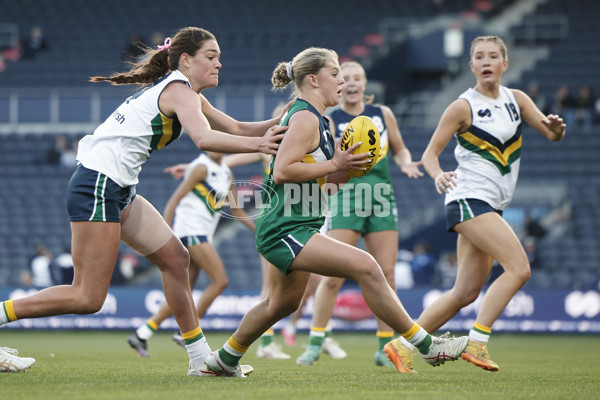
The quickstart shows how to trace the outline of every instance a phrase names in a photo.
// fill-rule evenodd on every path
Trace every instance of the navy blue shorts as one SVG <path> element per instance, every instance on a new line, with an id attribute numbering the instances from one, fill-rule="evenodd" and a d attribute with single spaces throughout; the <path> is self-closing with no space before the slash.
<path id="1" fill-rule="evenodd" d="M 468 198 L 470 199 L 461 199 L 450 202 L 445 207 L 445 212 L 447 229 L 451 232 L 455 231 L 454 226 L 461 222 L 471 219 L 479 215 L 489 212 L 495 212 L 502 216 L 502 210 L 496 210 L 486 202 L 478 199 Z"/>
<path id="2" fill-rule="evenodd" d="M 180 237 L 180 239 L 183 244 L 186 248 L 190 247 L 204 243 L 208 243 L 209 242 L 207 236 L 203 235 L 195 235 L 191 236 L 188 236 Z"/>
<path id="3" fill-rule="evenodd" d="M 121 221 L 120 215 L 122 210 L 126 208 L 133 200 L 136 194 L 136 189 L 135 185 L 122 188 L 108 177 L 101 173 L 84 167 L 79 163 L 69 182 L 67 194 L 67 208 L 71 221 L 84 221 L 117 222 Z"/>

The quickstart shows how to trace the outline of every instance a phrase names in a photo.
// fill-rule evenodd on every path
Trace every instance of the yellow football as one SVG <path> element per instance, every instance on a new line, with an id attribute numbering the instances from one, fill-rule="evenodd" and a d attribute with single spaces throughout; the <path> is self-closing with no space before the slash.
<path id="1" fill-rule="evenodd" d="M 358 116 L 351 121 L 345 129 L 341 138 L 341 147 L 344 151 L 357 142 L 361 142 L 360 146 L 354 150 L 353 154 L 369 153 L 369 163 L 362 166 L 367 170 L 350 169 L 346 171 L 350 176 L 355 177 L 365 176 L 375 165 L 379 159 L 380 151 L 380 134 L 373 120 L 367 116 Z"/>

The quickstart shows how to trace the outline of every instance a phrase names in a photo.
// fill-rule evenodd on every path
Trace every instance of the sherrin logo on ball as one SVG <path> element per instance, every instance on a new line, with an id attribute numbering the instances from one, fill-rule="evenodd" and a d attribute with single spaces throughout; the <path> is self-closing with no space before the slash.
<path id="1" fill-rule="evenodd" d="M 361 142 L 361 145 L 353 151 L 353 154 L 369 153 L 368 159 L 370 161 L 362 166 L 367 170 L 350 169 L 346 171 L 350 176 L 355 177 L 365 176 L 375 165 L 379 159 L 380 151 L 380 134 L 373 120 L 367 116 L 357 116 L 348 125 L 344 131 L 341 140 L 341 148 L 345 151 L 355 143 Z"/>

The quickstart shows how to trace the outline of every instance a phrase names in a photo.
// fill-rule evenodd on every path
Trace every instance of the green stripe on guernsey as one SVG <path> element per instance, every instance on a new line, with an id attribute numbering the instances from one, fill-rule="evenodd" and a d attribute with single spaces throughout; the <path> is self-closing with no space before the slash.
<path id="1" fill-rule="evenodd" d="M 167 117 L 159 113 L 151 121 L 151 125 L 153 133 L 150 144 L 150 153 L 155 150 L 157 150 L 165 147 L 179 137 L 181 130 L 181 125 L 176 117 L 172 118 Z"/>
<path id="2" fill-rule="evenodd" d="M 214 204 L 211 204 L 211 202 L 208 196 L 212 196 L 213 195 L 209 193 L 207 197 L 201 193 L 196 187 L 192 191 L 195 195 L 201 199 L 205 204 L 207 209 L 212 216 L 216 213 L 216 208 Z"/>
<path id="3" fill-rule="evenodd" d="M 97 182 L 95 190 L 95 199 L 94 212 L 92 217 L 90 221 L 97 221 L 104 222 L 104 208 L 105 204 L 103 195 L 104 189 L 106 182 L 106 175 L 99 173 Z"/>
<path id="4" fill-rule="evenodd" d="M 485 159 L 491 162 L 495 166 L 496 166 L 502 175 L 505 175 L 511 172 L 511 165 L 509 164 L 505 166 L 500 163 L 492 154 L 476 146 L 465 140 L 460 136 L 458 136 L 458 140 L 461 145 L 466 149 L 473 152 L 478 154 Z M 510 156 L 509 161 L 511 163 L 520 157 L 520 150 L 518 150 Z"/>
<path id="5" fill-rule="evenodd" d="M 161 114 L 157 114 L 151 121 L 151 125 L 153 132 L 153 136 L 150 145 L 151 151 L 158 149 L 158 144 L 164 134 L 163 130 Z"/>
<path id="6" fill-rule="evenodd" d="M 505 175 L 511 172 L 511 167 L 512 163 L 519 159 L 522 142 L 521 125 L 519 124 L 516 129 L 516 133 L 508 140 L 504 143 L 500 142 L 497 138 L 484 130 L 475 126 L 471 126 L 466 132 L 457 135 L 458 144 L 467 150 L 479 155 L 490 162 L 497 167 L 501 174 Z"/>

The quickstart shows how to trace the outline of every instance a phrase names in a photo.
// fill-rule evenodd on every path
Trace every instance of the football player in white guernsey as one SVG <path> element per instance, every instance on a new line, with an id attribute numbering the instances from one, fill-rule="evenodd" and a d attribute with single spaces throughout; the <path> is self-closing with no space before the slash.
<path id="1" fill-rule="evenodd" d="M 564 138 L 566 126 L 561 117 L 552 114 L 545 116 L 537 107 L 530 97 L 521 91 L 504 87 L 500 81 L 508 66 L 507 49 L 502 39 L 496 36 L 483 36 L 473 39 L 470 51 L 470 67 L 477 80 L 475 87 L 466 91 L 445 110 L 422 158 L 425 169 L 434 180 L 437 192 L 445 195 L 447 228 L 458 233 L 457 247 L 458 271 L 454 286 L 424 310 L 417 322 L 430 333 L 436 331 L 463 308 L 476 300 L 488 278 L 494 259 L 503 267 L 504 273 L 491 284 L 485 294 L 474 324 L 469 333 L 469 344 L 461 357 L 488 371 L 498 371 L 498 365 L 490 359 L 487 347 L 492 325 L 501 314 L 514 295 L 526 282 L 531 274 L 529 262 L 519 239 L 511 227 L 502 217 L 502 211 L 511 201 L 516 183 L 520 159 L 522 120 L 553 142 Z M 411 348 L 399 339 L 388 344 L 398 369 L 412 371 Z M 458 167 L 455 171 L 442 171 L 438 157 L 454 135 L 458 139 L 455 151 Z"/>
<path id="2" fill-rule="evenodd" d="M 199 149 L 222 152 L 256 152 L 275 153 L 284 128 L 277 126 L 280 117 L 260 122 L 239 122 L 214 108 L 201 93 L 205 89 L 217 86 L 221 67 L 219 46 L 213 34 L 198 27 L 185 27 L 156 49 L 146 48 L 146 57 L 128 71 L 105 77 L 91 77 L 94 82 L 107 81 L 115 85 L 136 84 L 144 86 L 143 90 L 130 97 L 90 135 L 85 136 L 79 143 L 77 160 L 79 164 L 69 183 L 67 195 L 67 207 L 71 221 L 74 274 L 73 284 L 50 287 L 28 297 L 0 302 L 0 325 L 24 318 L 36 318 L 67 314 L 88 314 L 100 311 L 107 295 L 121 240 L 143 255 L 160 269 L 165 297 L 181 330 L 189 357 L 188 376 L 215 376 L 206 370 L 204 361 L 210 350 L 197 319 L 188 277 L 189 253 L 181 241 L 152 205 L 134 191 L 141 167 L 153 151 L 159 150 L 178 138 L 184 129 Z"/>

